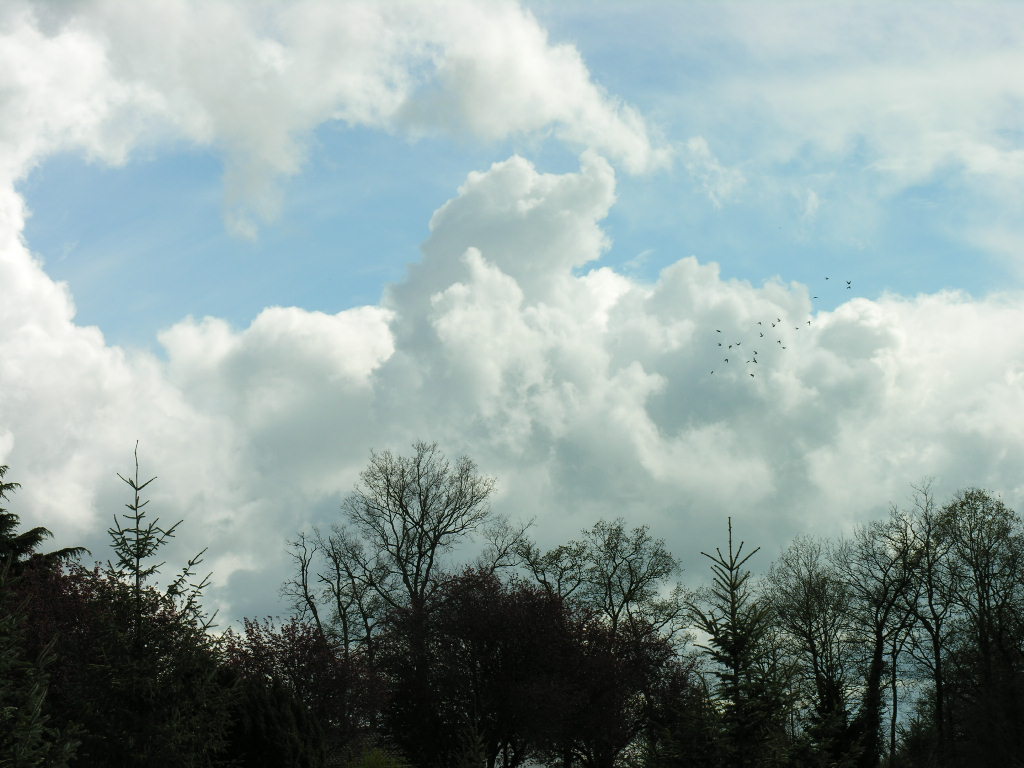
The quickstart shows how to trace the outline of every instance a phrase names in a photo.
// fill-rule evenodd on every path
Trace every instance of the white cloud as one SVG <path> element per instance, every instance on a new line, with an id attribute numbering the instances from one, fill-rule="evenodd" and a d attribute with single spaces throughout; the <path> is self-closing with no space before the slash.
<path id="1" fill-rule="evenodd" d="M 1024 81 L 1015 75 L 1024 69 L 1024 8 L 1017 3 L 774 3 L 683 4 L 658 21 L 659 44 L 673 51 L 681 76 L 656 79 L 646 103 L 659 114 L 675 116 L 677 130 L 705 137 L 717 155 L 743 171 L 745 200 L 755 199 L 765 206 L 788 207 L 794 191 L 809 187 L 830 204 L 815 227 L 815 236 L 823 241 L 861 248 L 871 228 L 901 230 L 901 194 L 928 199 L 939 207 L 934 221 L 926 223 L 950 242 L 1005 258 L 1004 242 L 1023 237 L 1024 181 Z"/>
<path id="2" fill-rule="evenodd" d="M 720 539 L 722 517 L 733 514 L 747 539 L 772 547 L 808 529 L 835 534 L 843 524 L 875 515 L 923 475 L 937 475 L 943 490 L 974 482 L 1003 490 L 1011 504 L 1024 499 L 1017 475 L 1024 448 L 1018 424 L 1024 401 L 1024 309 L 1013 295 L 977 301 L 955 294 L 852 300 L 806 324 L 811 305 L 804 286 L 722 280 L 715 265 L 686 258 L 666 268 L 652 286 L 602 267 L 579 273 L 609 245 L 599 225 L 615 195 L 609 166 L 588 154 L 575 174 L 541 174 L 519 157 L 470 176 L 460 193 L 435 214 L 423 259 L 389 295 L 388 304 L 329 315 L 292 308 L 269 308 L 241 331 L 215 318 L 182 321 L 161 335 L 167 362 L 106 346 L 98 330 L 75 327 L 68 293 L 49 281 L 22 245 L 8 243 L 0 260 L 5 285 L 17 285 L 16 302 L 0 314 L 0 421 L 4 426 L 4 458 L 23 485 L 18 510 L 57 529 L 63 540 L 101 546 L 104 520 L 124 499 L 112 472 L 125 470 L 134 438 L 141 438 L 144 469 L 160 475 L 153 509 L 187 518 L 180 550 L 210 545 L 218 596 L 230 613 L 274 610 L 273 586 L 287 574 L 282 542 L 305 525 L 329 521 L 373 448 L 403 449 L 416 437 L 440 440 L 447 452 L 467 452 L 500 481 L 499 508 L 518 517 L 539 516 L 538 536 L 550 544 L 604 515 L 651 523 L 685 559 Z M 755 324 L 783 317 L 785 352 Z M 725 364 L 717 342 L 741 342 Z M 756 346 L 759 363 L 745 363 Z"/>
<path id="3" fill-rule="evenodd" d="M 483 4 L 460 0 L 437 3 L 363 2 L 240 3 L 152 0 L 128 3 L 93 0 L 75 3 L 13 4 L 0 19 L 0 70 L 5 71 L 5 87 L 0 99 L 0 164 L 1 178 L 18 179 L 49 152 L 76 148 L 109 162 L 119 162 L 138 143 L 181 138 L 215 148 L 224 155 L 226 218 L 233 230 L 249 237 L 279 210 L 279 181 L 302 167 L 312 129 L 328 121 L 411 133 L 456 132 L 488 141 L 547 130 L 576 146 L 593 147 L 634 173 L 667 163 L 668 149 L 656 145 L 640 114 L 594 84 L 577 50 L 569 44 L 550 44 L 546 32 L 530 14 L 508 0 Z"/>
<path id="4" fill-rule="evenodd" d="M 702 137 L 693 137 L 687 141 L 682 157 L 686 169 L 697 182 L 714 205 L 718 208 L 741 188 L 745 180 L 741 172 L 735 169 L 723 166 L 711 151 L 706 139 Z"/>
<path id="5" fill-rule="evenodd" d="M 936 475 L 941 491 L 976 482 L 1003 491 L 1010 503 L 1022 502 L 1024 310 L 1016 294 L 974 300 L 956 293 L 854 300 L 814 317 L 803 285 L 723 280 L 716 265 L 685 258 L 665 268 L 652 285 L 594 264 L 612 245 L 601 224 L 616 199 L 613 162 L 629 170 L 654 166 L 660 153 L 636 115 L 592 83 L 573 48 L 550 45 L 536 21 L 511 4 L 304 3 L 298 13 L 277 6 L 179 2 L 54 4 L 33 16 L 13 4 L 0 11 L 0 60 L 14 85 L 1 96 L 0 169 L 9 182 L 51 152 L 75 148 L 116 163 L 141 142 L 176 136 L 222 149 L 227 159 L 228 191 L 255 188 L 242 205 L 238 227 L 273 213 L 276 178 L 299 167 L 308 131 L 327 119 L 402 131 L 457 130 L 488 138 L 549 128 L 585 150 L 577 173 L 545 174 L 518 155 L 468 176 L 457 196 L 435 212 L 422 258 L 381 304 L 329 315 L 296 308 L 269 307 L 242 330 L 216 318 L 184 319 L 159 336 L 167 359 L 108 346 L 98 329 L 76 326 L 70 291 L 47 276 L 22 239 L 25 209 L 10 185 L 0 185 L 0 455 L 23 486 L 14 503 L 26 523 L 50 525 L 64 544 L 87 543 L 102 557 L 105 525 L 126 497 L 113 473 L 126 471 L 134 439 L 140 439 L 144 473 L 155 472 L 153 513 L 186 519 L 176 549 L 187 555 L 207 545 L 227 618 L 276 610 L 275 589 L 287 572 L 283 542 L 301 528 L 329 521 L 374 447 L 402 450 L 415 438 L 438 439 L 449 453 L 467 452 L 500 481 L 499 508 L 517 517 L 539 516 L 538 538 L 553 544 L 603 516 L 649 523 L 695 569 L 697 551 L 721 540 L 724 515 L 735 516 L 743 536 L 770 549 L 799 532 L 835 533 L 847 522 L 875 515 L 924 475 Z M 723 200 L 737 181 L 699 140 L 690 147 L 694 169 Z M 757 329 L 779 317 L 786 349 Z M 1002 162 L 978 151 L 976 168 Z"/>

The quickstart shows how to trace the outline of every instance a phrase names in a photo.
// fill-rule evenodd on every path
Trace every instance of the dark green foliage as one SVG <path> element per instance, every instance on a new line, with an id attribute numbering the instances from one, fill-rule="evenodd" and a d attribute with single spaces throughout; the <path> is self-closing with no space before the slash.
<path id="1" fill-rule="evenodd" d="M 30 558 L 51 562 L 72 560 L 89 551 L 82 547 L 67 548 L 44 554 L 36 553 L 46 539 L 52 537 L 52 533 L 44 527 L 40 526 L 16 534 L 21 517 L 0 506 L 0 568 L 8 564 L 9 574 L 15 576 L 20 572 Z M 0 502 L 8 501 L 8 496 L 20 487 L 19 483 L 3 481 L 9 466 L 0 465 Z"/>
<path id="2" fill-rule="evenodd" d="M 50 685 L 47 668 L 54 660 L 53 639 L 31 652 L 26 641 L 27 602 L 17 583 L 32 558 L 40 569 L 55 562 L 75 557 L 83 549 L 72 548 L 45 555 L 36 554 L 36 550 L 52 533 L 40 526 L 18 534 L 19 517 L 0 507 L 0 766 L 32 768 L 36 766 L 63 768 L 74 753 L 77 742 L 67 734 L 75 728 L 60 730 L 51 725 L 52 719 L 46 708 Z M 0 501 L 8 501 L 8 495 L 21 486 L 14 482 L 2 482 L 9 467 L 0 465 Z"/>
<path id="3" fill-rule="evenodd" d="M 680 586 L 667 583 L 678 564 L 647 529 L 600 521 L 577 540 L 543 554 L 513 529 L 489 540 L 495 551 L 456 576 L 444 568 L 448 551 L 488 520 L 487 498 L 494 484 L 466 458 L 452 468 L 431 445 L 419 444 L 410 459 L 377 453 L 346 506 L 350 526 L 298 539 L 292 548 L 300 574 L 288 587 L 304 616 L 283 623 L 244 621 L 244 630 L 213 638 L 201 598 L 210 578 L 195 579 L 202 551 L 163 589 L 156 585 L 160 553 L 179 527 L 148 520 L 137 456 L 127 511 L 109 529 L 113 555 L 104 568 L 86 569 L 73 562 L 81 548 L 39 553 L 49 531 L 41 526 L 19 534 L 19 518 L 0 506 L 0 767 L 377 768 L 514 768 L 538 761 L 551 768 L 875 768 L 961 768 L 1024 765 L 1024 524 L 1012 509 L 982 490 L 968 488 L 939 510 L 923 490 L 914 509 L 865 526 L 836 543 L 798 540 L 777 560 L 763 586 L 755 589 L 743 543 L 734 546 L 730 519 L 728 547 L 711 553 L 712 586 L 686 599 Z M 0 503 L 17 489 L 0 466 Z M 532 584 L 505 570 L 515 552 Z M 683 633 L 687 616 L 702 645 L 687 645 Z"/>
<path id="4" fill-rule="evenodd" d="M 779 666 L 769 663 L 774 653 L 770 641 L 773 615 L 770 603 L 756 595 L 749 584 L 751 573 L 744 566 L 759 548 L 743 555 L 743 541 L 734 549 L 731 518 L 728 523 L 728 553 L 717 548 L 714 556 L 702 552 L 712 563 L 713 583 L 690 607 L 695 625 L 708 636 L 707 645 L 701 646 L 715 664 L 714 673 L 718 679 L 717 694 L 723 708 L 723 755 L 727 764 L 738 767 L 778 765 L 782 762 L 786 718 L 784 680 L 779 678 Z"/>
<path id="5" fill-rule="evenodd" d="M 159 569 L 146 563 L 166 537 L 147 538 L 155 529 L 145 522 L 136 465 L 135 480 L 124 480 L 135 490 L 130 524 L 110 529 L 118 564 L 90 571 L 80 567 L 39 567 L 26 570 L 19 588 L 27 602 L 29 646 L 36 654 L 56 638 L 48 711 L 58 725 L 79 724 L 81 744 L 71 766 L 211 766 L 219 763 L 227 712 L 227 690 L 217 682 L 219 659 L 216 641 L 207 633 L 209 623 L 197 599 L 205 582 L 188 584 L 195 558 L 165 592 L 146 582 Z"/>
<path id="6" fill-rule="evenodd" d="M 312 623 L 293 618 L 279 626 L 268 619 L 262 622 L 246 619 L 241 634 L 230 630 L 224 634 L 225 662 L 239 681 L 243 691 L 252 688 L 276 692 L 273 700 L 286 702 L 287 709 L 264 736 L 268 741 L 287 745 L 288 765 L 317 764 L 327 759 L 336 759 L 359 751 L 371 735 L 371 723 L 377 720 L 383 704 L 383 683 L 360 653 L 342 654 Z"/>
<path id="7" fill-rule="evenodd" d="M 17 604 L 18 596 L 12 594 L 8 587 L 9 562 L 0 567 L 0 768 L 65 768 L 74 753 L 77 742 L 50 724 L 51 718 L 44 708 L 49 691 L 49 677 L 45 669 L 53 660 L 53 642 L 49 643 L 41 649 L 33 661 L 28 657 L 25 649 L 23 623 L 25 615 L 24 606 Z"/>
<path id="8" fill-rule="evenodd" d="M 325 741 L 323 731 L 294 691 L 279 679 L 260 679 L 249 675 L 229 673 L 232 678 L 230 703 L 231 725 L 227 734 L 224 752 L 246 768 L 321 768 L 326 765 Z"/>
<path id="9" fill-rule="evenodd" d="M 648 718 L 643 747 L 643 768 L 682 768 L 690 766 L 713 768 L 724 765 L 722 751 L 722 719 L 697 657 L 684 657 L 675 660 L 663 673 L 648 700 Z"/>

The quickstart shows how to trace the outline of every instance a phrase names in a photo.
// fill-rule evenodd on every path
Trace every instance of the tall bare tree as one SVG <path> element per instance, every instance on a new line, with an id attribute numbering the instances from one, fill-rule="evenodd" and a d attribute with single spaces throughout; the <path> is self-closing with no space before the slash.
<path id="1" fill-rule="evenodd" d="M 853 656 L 848 629 L 849 589 L 830 559 L 828 543 L 804 537 L 795 540 L 772 566 L 767 581 L 767 594 L 773 606 L 776 624 L 787 639 L 803 684 L 811 690 L 806 726 L 811 748 L 823 764 L 838 764 L 847 753 L 846 732 L 849 712 L 848 707 L 853 674 Z"/>
<path id="2" fill-rule="evenodd" d="M 913 619 L 913 613 L 907 607 L 907 595 L 914 587 L 914 576 L 916 569 L 916 551 L 905 537 L 895 534 L 891 521 L 877 521 L 856 530 L 852 538 L 843 542 L 836 550 L 836 564 L 844 576 L 851 600 L 851 628 L 862 649 L 863 659 L 862 691 L 860 705 L 854 724 L 861 746 L 858 765 L 864 768 L 874 768 L 880 763 L 882 750 L 881 727 L 885 688 L 884 676 L 888 652 L 894 638 L 905 633 Z"/>

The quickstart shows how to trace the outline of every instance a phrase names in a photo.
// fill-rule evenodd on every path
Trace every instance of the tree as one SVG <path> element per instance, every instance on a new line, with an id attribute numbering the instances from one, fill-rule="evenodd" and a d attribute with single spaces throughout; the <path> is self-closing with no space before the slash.
<path id="1" fill-rule="evenodd" d="M 918 751 L 926 748 L 925 730 L 929 725 L 935 734 L 932 747 L 938 766 L 946 765 L 949 758 L 949 721 L 947 705 L 946 665 L 953 636 L 954 600 L 950 591 L 951 584 L 952 544 L 928 483 L 915 487 L 914 508 L 908 518 L 915 554 L 915 586 L 908 594 L 910 598 L 909 607 L 914 619 L 909 648 L 910 655 L 930 679 L 931 685 L 930 697 L 931 711 L 928 716 L 914 720 L 914 734 Z"/>
<path id="2" fill-rule="evenodd" d="M 467 734 L 472 734 L 470 754 L 480 745 L 486 765 L 512 768 L 539 754 L 550 740 L 553 725 L 572 705 L 567 694 L 567 659 L 576 649 L 572 622 L 563 600 L 537 587 L 515 579 L 506 584 L 488 569 L 470 569 L 444 582 L 438 608 L 431 616 L 431 686 L 437 693 L 448 743 L 458 743 Z"/>
<path id="3" fill-rule="evenodd" d="M 441 758 L 436 737 L 440 724 L 429 680 L 429 619 L 448 566 L 447 556 L 455 546 L 498 521 L 487 503 L 495 484 L 494 479 L 480 474 L 474 462 L 465 456 L 451 464 L 433 443 L 416 442 L 411 456 L 397 456 L 389 451 L 374 452 L 353 491 L 341 504 L 345 524 L 334 526 L 329 534 L 301 535 L 291 548 L 299 572 L 285 587 L 301 611 L 309 612 L 322 632 L 346 654 L 355 645 L 366 649 L 370 663 L 377 664 L 381 641 L 386 640 L 385 659 L 389 661 L 394 692 L 388 712 L 396 739 L 424 765 Z M 503 560 L 514 542 L 504 542 L 495 562 Z M 495 529 L 494 542 L 501 544 L 501 527 Z"/>
<path id="4" fill-rule="evenodd" d="M 717 547 L 714 555 L 702 552 L 712 563 L 713 581 L 711 587 L 689 603 L 692 618 L 697 628 L 708 636 L 707 644 L 702 646 L 716 665 L 715 673 L 718 678 L 718 693 L 724 709 L 724 755 L 727 764 L 740 767 L 770 765 L 779 761 L 779 738 L 785 731 L 784 693 L 780 681 L 765 674 L 758 661 L 771 658 L 774 652 L 767 643 L 773 620 L 771 605 L 767 600 L 758 597 L 749 583 L 751 572 L 744 567 L 759 547 L 743 555 L 743 541 L 734 549 L 731 517 L 728 521 L 728 543 L 727 554 Z"/>
<path id="5" fill-rule="evenodd" d="M 915 575 L 919 555 L 901 522 L 895 518 L 888 521 L 877 521 L 857 529 L 852 538 L 835 550 L 836 565 L 844 575 L 844 580 L 850 596 L 851 631 L 861 650 L 862 666 L 860 707 L 852 724 L 853 734 L 860 742 L 858 766 L 872 768 L 879 765 L 883 752 L 881 734 L 887 652 L 897 643 L 887 660 L 891 666 L 898 663 L 899 640 L 905 635 L 913 620 L 913 614 L 908 608 L 908 595 L 915 587 Z"/>
<path id="6" fill-rule="evenodd" d="M 581 626 L 579 663 L 592 671 L 595 681 L 583 687 L 586 703 L 573 730 L 563 743 L 563 764 L 575 756 L 588 765 L 609 765 L 648 728 L 649 700 L 659 673 L 675 653 L 671 643 L 681 634 L 685 611 L 683 587 L 668 580 L 680 570 L 677 560 L 666 550 L 663 540 L 653 538 L 645 525 L 628 530 L 621 518 L 611 522 L 599 521 L 575 540 L 544 553 L 524 538 L 516 549 L 527 570 L 549 595 L 565 600 L 583 622 Z"/>
<path id="7" fill-rule="evenodd" d="M 218 679 L 219 657 L 217 643 L 207 632 L 210 622 L 199 600 L 207 579 L 196 582 L 192 577 L 199 558 L 192 558 L 166 589 L 159 589 L 146 581 L 159 571 L 148 563 L 163 542 L 157 521 L 148 523 L 139 491 L 149 483 L 139 483 L 137 458 L 133 480 L 122 478 L 133 490 L 128 524 L 109 529 L 116 562 L 90 570 L 77 566 L 28 569 L 20 586 L 27 600 L 29 648 L 37 653 L 56 637 L 56 658 L 50 668 L 51 681 L 50 712 L 59 728 L 76 722 L 82 726 L 81 743 L 72 765 L 105 766 L 211 766 L 218 763 L 227 726 L 227 690 Z"/>
<path id="8" fill-rule="evenodd" d="M 43 541 L 53 536 L 47 528 L 40 526 L 16 534 L 21 517 L 0 506 L 0 568 L 7 565 L 9 575 L 16 576 L 30 559 L 43 563 L 68 562 L 88 552 L 84 547 L 71 547 L 44 554 L 36 553 Z M 7 465 L 0 465 L 0 502 L 8 501 L 8 495 L 20 488 L 20 483 L 3 481 L 9 469 Z"/>
<path id="9" fill-rule="evenodd" d="M 990 764 L 1011 764 L 1024 750 L 1024 739 L 1018 726 L 1024 716 L 1024 584 L 1020 578 L 1024 568 L 1024 537 L 1019 516 L 1006 505 L 983 490 L 973 488 L 959 492 L 940 512 L 940 526 L 950 548 L 947 591 L 954 603 L 954 638 L 947 665 L 951 714 L 958 724 L 955 739 L 956 758 Z"/>
<path id="10" fill-rule="evenodd" d="M 38 569 L 53 567 L 60 562 L 72 560 L 85 550 L 79 547 L 67 548 L 43 555 L 36 552 L 44 540 L 52 535 L 45 527 L 37 527 L 18 534 L 19 516 L 0 507 L 0 766 L 48 767 L 63 768 L 73 756 L 78 742 L 73 738 L 74 728 L 60 730 L 51 724 L 52 717 L 47 708 L 50 679 L 47 669 L 54 660 L 54 637 L 30 653 L 26 642 L 27 596 L 19 583 L 30 563 Z M 0 467 L 0 501 L 7 501 L 9 495 L 21 486 L 17 483 L 3 481 L 9 467 Z"/>
<path id="11" fill-rule="evenodd" d="M 26 654 L 23 627 L 25 612 L 21 597 L 10 590 L 8 573 L 13 563 L 13 559 L 0 564 L 0 765 L 21 768 L 66 768 L 77 746 L 77 741 L 51 725 L 52 716 L 45 709 L 49 688 L 49 676 L 45 668 L 53 661 L 53 641 L 44 646 L 33 661 Z"/>
<path id="12" fill-rule="evenodd" d="M 688 768 L 692 766 L 703 768 L 727 768 L 721 752 L 723 739 L 721 718 L 699 657 L 692 653 L 674 659 L 661 674 L 649 700 L 647 731 L 643 745 L 642 764 L 644 768 Z"/>
<path id="13" fill-rule="evenodd" d="M 254 741 L 263 747 L 245 746 L 248 752 L 261 755 L 268 765 L 294 766 L 319 765 L 348 756 L 362 748 L 371 736 L 371 728 L 383 703 L 383 683 L 365 663 L 364 655 L 356 653 L 343 657 L 316 625 L 293 617 L 279 625 L 268 619 L 260 622 L 245 618 L 241 634 L 229 629 L 224 636 L 225 665 L 231 670 L 243 697 L 238 710 L 243 717 L 232 738 L 237 745 Z M 245 703 L 251 699 L 256 709 Z"/>
<path id="14" fill-rule="evenodd" d="M 797 538 L 771 567 L 767 580 L 767 596 L 772 606 L 775 622 L 786 638 L 789 652 L 794 658 L 801 684 L 808 690 L 803 699 L 811 702 L 803 723 L 807 742 L 804 764 L 839 765 L 849 756 L 851 746 L 848 742 L 849 697 L 853 673 L 853 650 L 849 632 L 850 593 L 841 575 L 830 561 L 827 544 L 808 538 Z"/>
<path id="15" fill-rule="evenodd" d="M 662 591 L 671 577 L 680 571 L 678 562 L 665 547 L 664 540 L 652 538 L 648 526 L 638 526 L 627 532 L 623 518 L 610 522 L 602 520 L 583 532 L 583 538 L 558 547 L 544 554 L 534 545 L 523 539 L 517 548 L 521 561 L 542 587 L 561 598 L 574 600 L 599 614 L 608 624 L 613 634 L 625 627 L 634 632 L 641 628 L 672 638 L 681 632 L 684 613 L 684 591 L 681 585 L 675 584 L 664 597 Z"/>

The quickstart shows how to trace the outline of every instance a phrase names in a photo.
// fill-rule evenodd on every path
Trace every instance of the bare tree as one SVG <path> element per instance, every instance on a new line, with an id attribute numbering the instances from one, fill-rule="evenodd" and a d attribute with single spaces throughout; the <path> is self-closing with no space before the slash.
<path id="1" fill-rule="evenodd" d="M 524 540 L 519 545 L 517 552 L 522 562 L 541 586 L 551 595 L 567 601 L 584 585 L 587 557 L 587 549 L 584 542 L 574 541 L 556 547 L 544 553 L 532 542 Z"/>
<path id="2" fill-rule="evenodd" d="M 601 520 L 583 534 L 583 538 L 541 553 L 539 548 L 523 539 L 516 549 L 526 567 L 542 587 L 550 593 L 564 599 L 573 599 L 602 615 L 614 634 L 624 628 L 644 634 L 663 633 L 670 639 L 681 632 L 685 611 L 685 594 L 680 584 L 669 585 L 669 579 L 680 570 L 678 562 L 666 548 L 663 540 L 651 537 L 648 526 L 640 526 L 628 531 L 622 518 L 610 522 Z"/>
<path id="3" fill-rule="evenodd" d="M 389 451 L 371 454 L 371 461 L 353 492 L 343 503 L 341 508 L 365 546 L 351 550 L 364 582 L 392 609 L 407 609 L 415 614 L 425 610 L 437 585 L 442 556 L 493 518 L 487 501 L 495 486 L 495 479 L 478 474 L 476 464 L 467 457 L 459 458 L 453 466 L 438 450 L 436 443 L 416 442 L 412 457 L 396 456 Z"/>
<path id="4" fill-rule="evenodd" d="M 909 651 L 916 663 L 928 673 L 933 687 L 933 715 L 936 732 L 936 745 L 939 764 L 944 766 L 948 752 L 948 722 L 945 663 L 952 632 L 952 613 L 954 605 L 949 589 L 952 545 L 949 537 L 944 535 L 940 511 L 937 507 L 928 481 L 914 487 L 914 508 L 908 518 L 916 554 L 915 589 L 909 593 L 909 608 L 914 617 L 914 632 L 911 633 Z"/>
<path id="5" fill-rule="evenodd" d="M 777 624 L 784 633 L 804 679 L 813 692 L 808 731 L 814 745 L 828 759 L 839 761 L 848 748 L 845 742 L 852 668 L 852 649 L 848 631 L 849 591 L 841 575 L 830 560 L 828 545 L 806 537 L 796 539 L 772 566 L 767 581 L 767 593 L 773 608 Z"/>
<path id="6" fill-rule="evenodd" d="M 315 557 L 319 548 L 315 539 L 311 540 L 305 533 L 300 533 L 295 540 L 288 542 L 288 553 L 294 562 L 296 570 L 295 575 L 284 583 L 281 589 L 281 594 L 290 600 L 291 605 L 300 618 L 311 617 L 318 631 L 323 635 L 325 631 L 320 617 L 313 570 L 315 563 Z"/>
<path id="7" fill-rule="evenodd" d="M 916 552 L 909 542 L 890 521 L 878 521 L 858 529 L 850 540 L 843 542 L 835 552 L 836 565 L 844 575 L 851 599 L 851 627 L 855 631 L 864 653 L 861 704 L 854 724 L 862 746 L 859 765 L 868 768 L 878 766 L 881 756 L 881 719 L 883 708 L 883 679 L 889 650 L 894 637 L 905 634 L 914 616 L 907 608 L 907 593 L 914 588 L 914 576 L 916 569 Z"/>
<path id="8" fill-rule="evenodd" d="M 381 617 L 381 601 L 372 586 L 382 574 L 378 573 L 366 573 L 360 565 L 366 562 L 363 544 L 343 525 L 333 525 L 330 532 L 326 534 L 314 530 L 317 546 L 323 557 L 325 567 L 316 575 L 323 588 L 322 596 L 331 608 L 331 635 L 339 644 L 347 661 L 352 646 L 360 646 L 366 649 L 372 660 L 374 653 L 374 630 Z"/>

